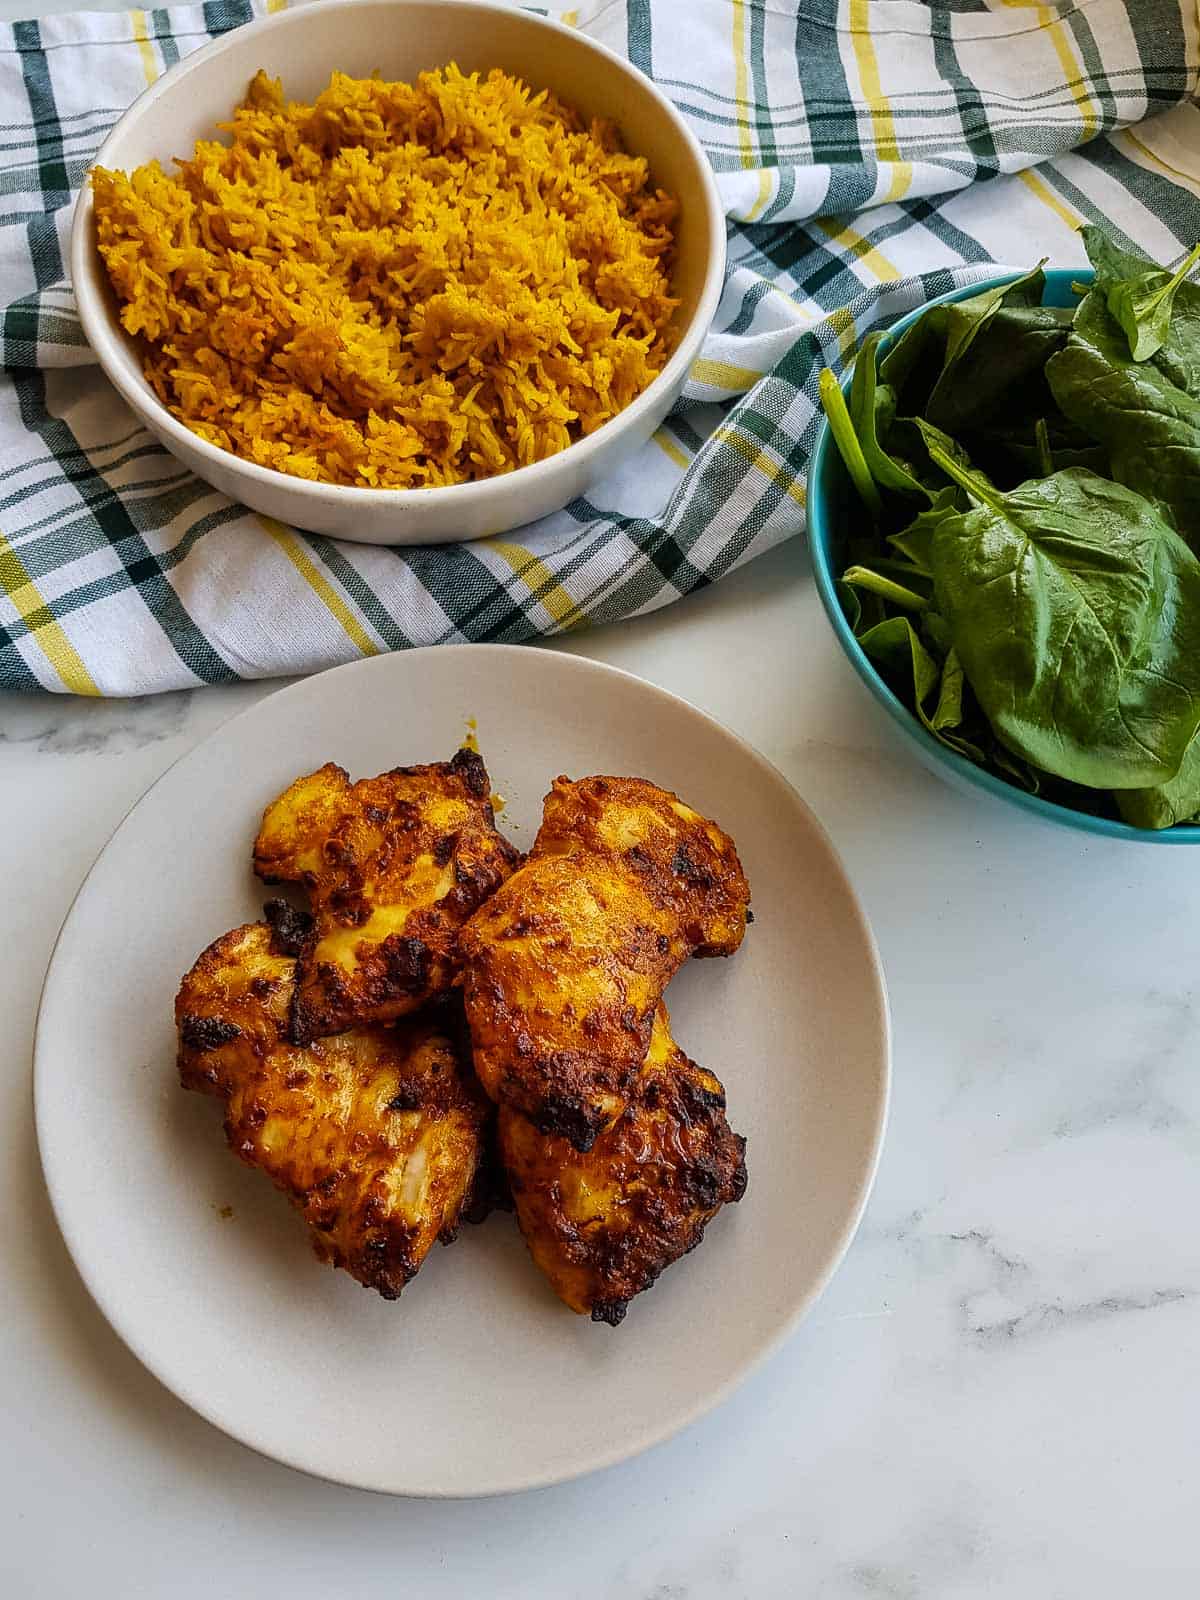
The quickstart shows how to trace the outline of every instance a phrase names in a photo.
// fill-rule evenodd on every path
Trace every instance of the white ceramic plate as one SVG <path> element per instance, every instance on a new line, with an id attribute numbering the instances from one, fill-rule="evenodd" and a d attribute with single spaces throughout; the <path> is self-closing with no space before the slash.
<path id="1" fill-rule="evenodd" d="M 277 693 L 226 725 L 168 771 L 125 819 L 87 878 L 61 933 L 44 989 L 36 1043 L 36 1113 L 45 1177 L 66 1242 L 97 1304 L 140 1359 L 181 1398 L 229 1434 L 288 1464 L 350 1485 L 409 1495 L 472 1495 L 546 1485 L 623 1459 L 666 1437 L 717 1403 L 785 1336 L 826 1283 L 852 1236 L 876 1166 L 888 1094 L 888 1028 L 883 983 L 871 934 L 827 836 L 786 780 L 747 746 L 688 704 L 627 674 L 567 655 L 525 647 L 473 646 L 388 655 L 323 674 Z M 399 1302 L 390 1305 L 312 1258 L 301 1222 L 264 1179 L 228 1154 L 216 1104 L 177 1087 L 171 1007 L 179 978 L 210 939 L 257 914 L 265 893 L 249 872 L 249 848 L 263 805 L 295 776 L 332 758 L 356 776 L 450 755 L 473 723 L 513 839 L 528 847 L 555 774 L 641 774 L 674 789 L 733 833 L 751 882 L 756 921 L 737 957 L 689 964 L 669 989 L 673 1028 L 683 1047 L 725 1081 L 732 1125 L 748 1137 L 749 1192 L 716 1218 L 702 1247 L 669 1270 L 614 1331 L 563 1309 L 529 1261 L 511 1216 L 499 1214 L 432 1255 Z"/>

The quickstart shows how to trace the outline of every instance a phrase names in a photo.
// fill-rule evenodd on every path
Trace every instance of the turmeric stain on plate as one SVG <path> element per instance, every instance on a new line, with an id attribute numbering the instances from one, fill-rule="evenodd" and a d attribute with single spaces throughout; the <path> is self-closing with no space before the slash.
<path id="1" fill-rule="evenodd" d="M 480 753 L 478 738 L 478 729 L 477 720 L 473 717 L 468 717 L 465 722 L 466 732 L 462 740 L 462 746 L 477 754 Z M 506 797 L 498 792 L 491 792 L 490 799 L 494 814 L 499 815 L 504 811 L 507 803 Z"/>

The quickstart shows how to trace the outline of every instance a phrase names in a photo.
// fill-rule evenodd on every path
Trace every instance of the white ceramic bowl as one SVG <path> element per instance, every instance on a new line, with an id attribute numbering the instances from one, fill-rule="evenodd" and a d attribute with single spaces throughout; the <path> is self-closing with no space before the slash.
<path id="1" fill-rule="evenodd" d="M 399 545 L 447 542 L 499 533 L 559 509 L 649 438 L 669 411 L 702 344 L 722 290 L 725 247 L 724 217 L 711 169 L 697 141 L 670 102 L 628 62 L 567 26 L 482 0 L 329 0 L 265 18 L 223 36 L 182 61 L 147 90 L 119 121 L 97 155 L 98 164 L 127 171 L 155 157 L 166 166 L 227 119 L 257 69 L 281 78 L 289 98 L 313 98 L 327 83 L 331 70 L 410 81 L 421 71 L 456 62 L 465 72 L 500 67 L 539 88 L 548 88 L 587 117 L 601 116 L 616 122 L 628 150 L 648 157 L 653 181 L 680 200 L 674 289 L 681 302 L 676 315 L 677 347 L 663 371 L 628 408 L 591 435 L 551 458 L 492 479 L 437 489 L 389 490 L 311 483 L 240 459 L 200 439 L 163 407 L 143 377 L 136 347 L 120 326 L 117 304 L 98 253 L 90 185 L 80 194 L 71 241 L 71 268 L 82 326 L 104 371 L 141 420 L 172 453 L 219 490 L 256 510 L 303 528 L 365 543 Z"/>

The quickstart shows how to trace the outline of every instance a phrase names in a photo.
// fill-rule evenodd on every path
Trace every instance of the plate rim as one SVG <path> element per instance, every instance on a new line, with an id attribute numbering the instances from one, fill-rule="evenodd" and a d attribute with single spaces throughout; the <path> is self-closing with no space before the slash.
<path id="1" fill-rule="evenodd" d="M 493 1487 L 409 1489 L 340 1474 L 265 1442 L 252 1427 L 234 1429 L 193 1389 L 166 1375 L 96 1281 L 84 1252 L 78 1252 L 51 1169 L 44 1123 L 49 1073 L 43 1030 L 63 938 L 98 867 L 120 832 L 176 767 L 223 736 L 233 726 L 281 697 L 302 697 L 316 678 L 380 670 L 380 663 L 481 652 L 509 656 L 529 654 L 530 644 L 498 643 L 435 645 L 365 657 L 285 684 L 229 717 L 177 756 L 131 803 L 105 838 L 69 904 L 53 942 L 38 997 L 32 1049 L 34 1127 L 43 1182 L 61 1238 L 93 1305 L 131 1354 L 165 1390 L 225 1436 L 265 1458 L 327 1483 L 391 1497 L 443 1501 L 486 1499 L 553 1487 L 604 1471 L 655 1449 L 719 1408 L 784 1346 L 827 1288 L 857 1234 L 877 1176 L 890 1114 L 893 1066 L 891 1009 L 885 973 L 871 922 L 828 830 L 796 786 L 764 755 L 728 725 L 681 696 L 629 670 L 570 652 L 540 651 L 571 671 L 594 671 L 631 682 L 686 714 L 712 724 L 772 781 L 783 785 L 806 814 L 840 879 L 864 945 L 874 983 L 879 1025 L 878 1091 L 868 1152 L 852 1207 L 828 1250 L 825 1266 L 769 1338 L 678 1417 L 569 1468 L 520 1473 Z"/>

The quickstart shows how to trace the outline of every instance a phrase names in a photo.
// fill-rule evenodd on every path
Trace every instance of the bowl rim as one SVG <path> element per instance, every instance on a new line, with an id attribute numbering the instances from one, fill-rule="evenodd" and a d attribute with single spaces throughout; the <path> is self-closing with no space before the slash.
<path id="1" fill-rule="evenodd" d="M 618 432 L 637 425 L 670 386 L 681 387 L 711 325 L 724 289 L 726 246 L 725 217 L 713 167 L 680 112 L 655 82 L 612 48 L 557 20 L 496 0 L 317 0 L 307 5 L 270 14 L 229 30 L 177 62 L 133 100 L 113 126 L 91 162 L 79 190 L 71 226 L 69 254 L 72 284 L 83 332 L 104 373 L 133 411 L 169 440 L 196 452 L 216 469 L 241 475 L 262 488 L 292 488 L 327 506 L 416 510 L 422 506 L 464 510 L 484 504 L 499 484 L 534 491 L 569 461 L 574 469 L 602 453 Z M 89 177 L 94 166 L 105 166 L 127 123 L 148 105 L 180 88 L 189 70 L 267 32 L 305 26 L 305 20 L 322 11 L 377 8 L 381 3 L 402 10 L 415 3 L 519 17 L 526 24 L 558 34 L 569 46 L 609 59 L 656 102 L 697 169 L 704 201 L 708 259 L 697 307 L 680 332 L 668 362 L 632 402 L 593 432 L 546 458 L 491 477 L 458 484 L 405 489 L 337 484 L 303 478 L 255 463 L 209 442 L 176 418 L 151 392 L 138 386 L 114 359 L 113 349 L 128 337 L 110 315 L 99 290 L 89 279 L 89 266 L 103 274 L 93 240 L 94 201 Z"/>
<path id="2" fill-rule="evenodd" d="M 839 643 L 863 683 L 895 723 L 935 761 L 963 781 L 1044 820 L 1079 831 L 1130 842 L 1175 845 L 1200 843 L 1200 826 L 1182 823 L 1166 829 L 1142 829 L 1123 821 L 1093 816 L 1017 788 L 944 746 L 929 733 L 882 679 L 857 640 L 844 614 L 836 588 L 837 578 L 830 565 L 829 551 L 834 532 L 832 514 L 827 515 L 823 495 L 812 490 L 839 463 L 827 418 L 822 417 L 810 462 L 807 519 L 809 550 L 819 597 Z M 883 352 L 931 306 L 958 301 L 1016 280 L 1022 273 L 1005 270 L 926 300 L 892 324 L 878 347 Z M 1046 283 L 1092 282 L 1093 269 L 1046 268 Z M 848 393 L 852 379 L 852 367 L 841 381 L 842 393 Z"/>

